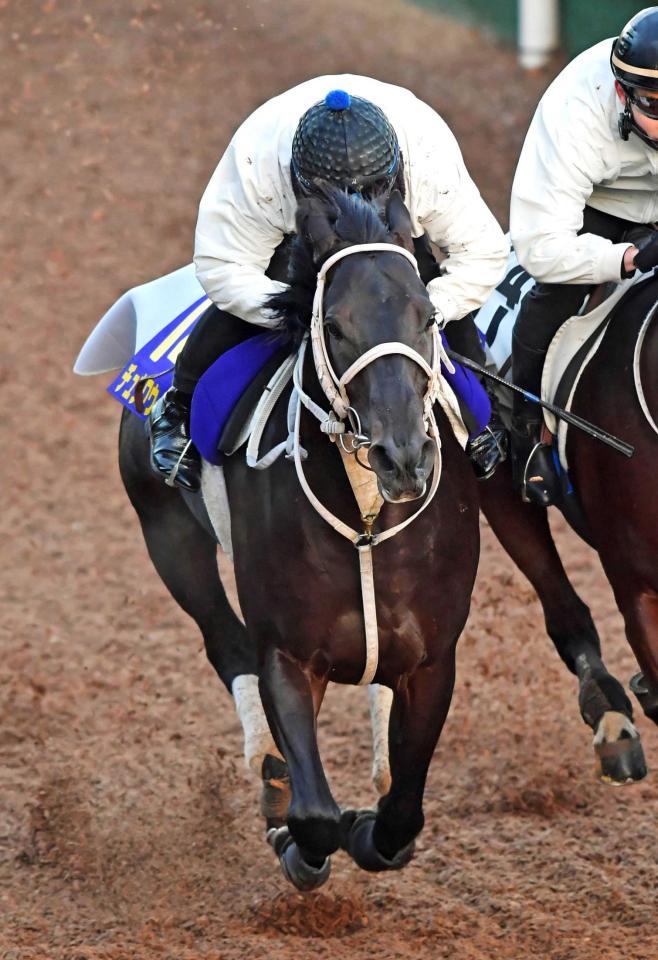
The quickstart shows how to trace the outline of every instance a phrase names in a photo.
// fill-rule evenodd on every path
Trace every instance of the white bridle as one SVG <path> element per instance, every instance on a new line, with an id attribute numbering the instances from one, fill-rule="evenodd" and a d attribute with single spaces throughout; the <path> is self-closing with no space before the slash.
<path id="1" fill-rule="evenodd" d="M 331 363 L 324 334 L 323 303 L 327 274 L 336 263 L 348 256 L 361 253 L 382 252 L 397 254 L 406 258 L 413 266 L 419 276 L 416 258 L 405 249 L 396 245 L 381 242 L 354 245 L 335 253 L 326 260 L 318 273 L 311 324 L 311 340 L 316 370 L 321 387 L 338 418 L 343 421 L 351 407 L 345 387 L 355 376 L 376 359 L 386 355 L 399 355 L 406 356 L 420 366 L 428 377 L 428 386 L 424 399 L 424 420 L 428 427 L 432 407 L 437 398 L 440 386 L 440 363 L 442 359 L 450 371 L 454 369 L 443 348 L 437 324 L 432 327 L 433 344 L 431 365 L 417 351 L 402 343 L 395 341 L 378 344 L 356 359 L 339 378 L 336 374 Z"/>

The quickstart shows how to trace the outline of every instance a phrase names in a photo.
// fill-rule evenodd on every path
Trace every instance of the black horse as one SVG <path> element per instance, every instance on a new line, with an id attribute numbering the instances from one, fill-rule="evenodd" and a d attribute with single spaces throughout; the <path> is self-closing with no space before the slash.
<path id="1" fill-rule="evenodd" d="M 571 510 L 564 513 L 575 528 L 597 550 L 625 622 L 626 634 L 643 673 L 631 682 L 647 715 L 658 723 L 658 500 L 654 497 L 658 469 L 658 434 L 640 406 L 633 371 L 637 340 L 644 324 L 646 333 L 642 347 L 640 372 L 649 418 L 658 419 L 658 322 L 655 317 L 658 294 L 658 277 L 653 276 L 633 287 L 617 306 L 600 346 L 578 385 L 572 408 L 573 412 L 604 427 L 636 447 L 630 461 L 571 427 L 567 439 L 567 458 L 581 513 L 575 521 Z M 534 586 L 543 606 L 547 630 L 565 664 L 579 679 L 579 705 L 583 719 L 593 729 L 599 774 L 606 782 L 623 783 L 640 779 L 647 773 L 639 735 L 633 723 L 632 705 L 621 684 L 608 672 L 603 661 L 599 638 L 589 610 L 571 586 L 554 545 L 545 509 L 521 503 L 512 492 L 509 464 L 481 488 L 481 505 L 499 541 Z"/>
<path id="2" fill-rule="evenodd" d="M 467 617 L 479 553 L 477 492 L 470 466 L 439 406 L 435 407 L 442 444 L 443 466 L 438 491 L 423 513 L 395 537 L 376 546 L 373 554 L 379 628 L 379 661 L 374 681 L 394 691 L 389 736 L 392 784 L 374 812 L 341 812 L 332 796 L 321 763 L 316 738 L 316 719 L 328 682 L 357 684 L 364 670 L 363 603 L 356 550 L 323 521 L 302 492 L 290 460 L 281 459 L 263 473 L 248 469 L 241 452 L 228 459 L 224 469 L 230 504 L 236 580 L 245 626 L 233 615 L 218 576 L 215 542 L 199 495 L 189 496 L 167 487 L 150 472 L 146 433 L 137 418 L 124 415 L 120 440 L 120 468 L 126 490 L 138 514 L 151 559 L 174 598 L 194 618 L 203 634 L 209 659 L 230 693 L 239 676 L 256 673 L 269 725 L 289 771 L 292 794 L 286 824 L 274 837 L 285 874 L 301 889 L 320 885 L 328 876 L 330 855 L 342 845 L 365 870 L 397 869 L 407 862 L 424 821 L 422 803 L 427 770 L 451 702 L 455 671 L 455 647 Z M 354 253 L 330 268 L 324 298 L 324 332 L 331 360 L 338 376 L 376 344 L 398 342 L 415 351 L 429 364 L 432 358 L 434 312 L 425 288 L 411 262 L 392 250 Z M 377 358 L 349 383 L 349 398 L 370 441 L 369 459 L 386 502 L 373 531 L 392 527 L 414 513 L 432 470 L 435 447 L 426 430 L 424 403 L 428 381 L 422 367 L 404 354 Z M 300 201 L 290 289 L 273 302 L 294 347 L 308 329 L 318 270 L 331 254 L 354 245 L 375 242 L 413 250 L 410 217 L 397 193 L 386 206 L 331 191 L 322 199 Z M 301 438 L 308 457 L 304 467 L 313 493 L 343 522 L 354 525 L 359 517 L 339 454 L 305 409 L 301 418 Z M 286 433 L 288 390 L 277 403 L 262 440 L 263 449 L 273 447 Z M 309 356 L 303 380 L 314 401 L 327 405 Z"/>

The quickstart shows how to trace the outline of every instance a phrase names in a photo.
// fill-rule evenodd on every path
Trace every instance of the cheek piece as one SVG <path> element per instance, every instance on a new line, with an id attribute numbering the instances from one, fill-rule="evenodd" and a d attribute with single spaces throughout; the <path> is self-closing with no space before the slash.
<path id="1" fill-rule="evenodd" d="M 654 150 L 658 150 L 658 140 L 654 139 L 637 124 L 632 112 L 632 106 L 635 105 L 639 112 L 652 119 L 658 119 L 658 101 L 655 101 L 654 107 L 654 98 L 637 98 L 627 91 L 625 91 L 625 104 L 623 112 L 619 113 L 618 124 L 618 128 L 621 139 L 628 142 L 631 132 L 633 132 L 644 142 Z M 637 100 L 646 101 L 652 100 L 650 108 L 653 112 L 649 114 L 649 109 L 643 109 L 643 105 Z M 655 116 L 653 111 L 656 111 Z"/>

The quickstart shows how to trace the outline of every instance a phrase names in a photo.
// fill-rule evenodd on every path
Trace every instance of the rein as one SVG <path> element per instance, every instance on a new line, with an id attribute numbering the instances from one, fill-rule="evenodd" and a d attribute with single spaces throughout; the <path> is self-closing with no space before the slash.
<path id="1" fill-rule="evenodd" d="M 658 310 L 658 302 L 652 306 L 644 320 L 640 329 L 634 350 L 633 367 L 634 380 L 638 399 L 645 418 L 654 432 L 658 435 L 658 427 L 652 415 L 647 402 L 645 392 L 642 383 L 640 365 L 642 348 L 649 327 L 655 317 Z"/>

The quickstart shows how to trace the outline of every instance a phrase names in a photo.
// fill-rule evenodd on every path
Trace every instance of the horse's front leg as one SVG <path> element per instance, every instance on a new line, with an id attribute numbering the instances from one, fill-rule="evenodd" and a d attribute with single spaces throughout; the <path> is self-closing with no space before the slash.
<path id="1" fill-rule="evenodd" d="M 620 606 L 624 617 L 627 637 L 642 671 L 631 679 L 631 687 L 638 699 L 646 715 L 658 725 L 658 593 L 652 590 L 643 592 L 631 589 L 629 599 Z"/>
<path id="2" fill-rule="evenodd" d="M 267 647 L 260 673 L 260 691 L 267 717 L 278 745 L 288 765 L 292 795 L 287 818 L 287 826 L 270 832 L 269 839 L 280 858 L 283 871 L 289 880 L 300 889 L 307 890 L 320 886 L 329 876 L 330 864 L 329 857 L 339 846 L 340 811 L 331 794 L 319 755 L 315 725 L 316 717 L 327 682 L 310 677 L 299 664 L 271 645 Z"/>
<path id="3" fill-rule="evenodd" d="M 395 690 L 391 714 L 389 742 L 391 777 L 391 790 L 379 802 L 377 811 L 349 812 L 343 822 L 344 846 L 360 867 L 373 871 L 400 869 L 412 858 L 415 838 L 424 826 L 422 803 L 427 772 L 449 709 L 455 678 L 455 644 L 440 657 L 429 666 L 420 667 Z"/>
<path id="4" fill-rule="evenodd" d="M 546 509 L 521 503 L 513 490 L 507 462 L 480 488 L 481 507 L 500 543 L 535 589 L 542 604 L 547 631 L 560 657 L 579 682 L 579 704 L 581 715 L 593 732 L 598 774 L 604 781 L 621 784 L 642 779 L 647 773 L 639 735 L 633 723 L 632 705 L 619 681 L 609 672 L 602 658 L 599 638 L 588 607 L 577 594 L 569 581 L 552 538 Z"/>

